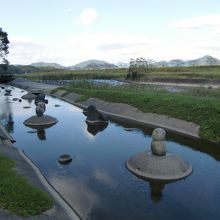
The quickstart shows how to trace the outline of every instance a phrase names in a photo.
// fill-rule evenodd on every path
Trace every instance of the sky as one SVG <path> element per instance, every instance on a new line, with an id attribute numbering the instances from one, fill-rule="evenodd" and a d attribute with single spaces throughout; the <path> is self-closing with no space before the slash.
<path id="1" fill-rule="evenodd" d="M 205 55 L 210 55 L 220 59 L 220 0 L 118 0 L 44 0 L 0 0 L 0 27 L 8 33 L 8 37 L 10 42 L 8 59 L 11 64 L 29 64 L 35 62 L 55 62 L 65 66 L 70 66 L 85 60 L 94 59 L 104 60 L 112 63 L 123 62 L 128 62 L 132 58 L 144 57 L 146 59 L 162 60 L 179 59 L 195 59 Z"/>

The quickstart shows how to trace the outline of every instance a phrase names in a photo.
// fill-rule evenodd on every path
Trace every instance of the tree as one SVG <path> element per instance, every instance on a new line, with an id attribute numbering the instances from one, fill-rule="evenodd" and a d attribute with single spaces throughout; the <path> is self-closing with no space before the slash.
<path id="1" fill-rule="evenodd" d="M 8 49 L 9 39 L 8 41 L 8 36 L 7 32 L 4 32 L 1 27 L 0 30 L 0 73 L 1 75 L 6 73 L 7 74 L 8 65 L 9 63 L 7 59 L 6 58 L 7 54 L 9 53 Z"/>
<path id="2" fill-rule="evenodd" d="M 148 68 L 148 63 L 145 59 L 141 57 L 142 58 L 137 58 L 136 60 L 132 59 L 131 58 L 129 68 L 128 70 L 127 79 L 135 80 L 140 79 L 141 76 L 145 73 L 146 73 L 146 72 Z"/>

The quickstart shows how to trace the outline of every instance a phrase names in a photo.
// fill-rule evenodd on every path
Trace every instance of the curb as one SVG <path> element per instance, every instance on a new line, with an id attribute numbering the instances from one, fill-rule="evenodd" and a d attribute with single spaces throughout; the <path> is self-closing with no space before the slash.
<path id="1" fill-rule="evenodd" d="M 69 204 L 61 195 L 48 181 L 45 176 L 44 176 L 40 170 L 34 163 L 24 152 L 24 151 L 18 149 L 19 154 L 20 154 L 25 161 L 30 165 L 36 174 L 40 181 L 45 187 L 53 198 L 65 211 L 71 220 L 81 220 L 81 218 L 77 213 Z"/>

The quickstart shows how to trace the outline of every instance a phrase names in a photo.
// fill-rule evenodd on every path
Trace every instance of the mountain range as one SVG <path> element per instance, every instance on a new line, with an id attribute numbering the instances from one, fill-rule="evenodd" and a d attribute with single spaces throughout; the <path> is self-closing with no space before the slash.
<path id="1" fill-rule="evenodd" d="M 152 64 L 159 67 L 166 66 L 172 67 L 189 66 L 199 66 L 216 65 L 220 65 L 220 60 L 211 56 L 207 55 L 204 56 L 194 60 L 187 60 L 175 59 L 168 61 L 161 61 L 153 63 Z"/>
<path id="2" fill-rule="evenodd" d="M 86 60 L 88 61 L 81 62 L 77 64 L 70 66 L 66 67 L 61 65 L 57 63 L 48 63 L 42 62 L 34 63 L 30 64 L 30 66 L 39 67 L 51 67 L 59 69 L 81 70 L 84 69 L 104 69 L 123 68 L 127 68 L 129 67 L 129 63 L 121 62 L 119 62 L 116 64 L 109 63 L 105 61 L 99 60 Z M 167 61 L 162 61 L 156 62 L 152 60 L 151 59 L 147 60 L 149 65 L 153 67 L 170 67 L 191 66 L 199 66 L 216 65 L 220 65 L 220 60 L 211 56 L 207 55 L 204 56 L 194 60 L 187 60 L 175 59 Z"/>

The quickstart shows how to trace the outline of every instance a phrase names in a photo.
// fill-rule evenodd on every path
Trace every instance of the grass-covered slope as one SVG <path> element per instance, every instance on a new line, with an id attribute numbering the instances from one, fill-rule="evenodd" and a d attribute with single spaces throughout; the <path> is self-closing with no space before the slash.
<path id="1" fill-rule="evenodd" d="M 91 97 L 96 97 L 106 101 L 124 103 L 126 103 L 138 108 L 140 110 L 144 112 L 148 112 L 162 114 L 192 122 L 200 125 L 200 133 L 199 135 L 203 138 L 208 139 L 215 142 L 220 142 L 220 91 L 216 90 L 211 91 L 208 89 L 197 89 L 185 92 L 179 93 L 171 93 L 164 91 L 160 91 L 144 86 L 135 85 L 129 86 L 98 86 L 87 83 L 81 83 L 79 84 L 74 84 L 70 86 L 63 87 L 64 90 L 75 92 L 84 95 L 84 99 Z"/>
<path id="2" fill-rule="evenodd" d="M 0 156 L 0 208 L 9 210 L 9 211 L 18 215 L 25 216 L 36 215 L 41 213 L 51 208 L 52 206 L 52 201 L 46 193 L 28 183 L 26 179 L 22 176 L 17 173 L 14 169 L 15 165 L 15 162 L 1 155 Z"/>

